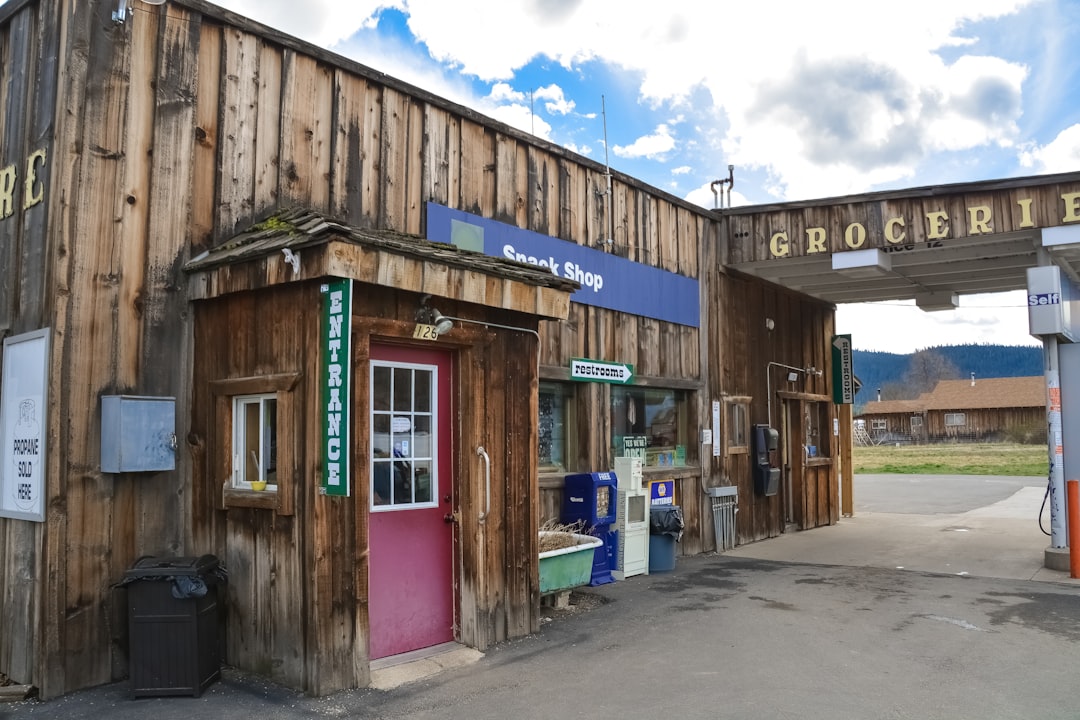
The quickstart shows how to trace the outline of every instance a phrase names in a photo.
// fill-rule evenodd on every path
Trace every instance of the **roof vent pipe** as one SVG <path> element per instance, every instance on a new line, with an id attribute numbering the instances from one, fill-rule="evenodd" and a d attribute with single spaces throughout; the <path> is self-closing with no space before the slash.
<path id="1" fill-rule="evenodd" d="M 976 383 L 975 377 L 975 373 L 973 372 L 972 371 L 970 375 L 971 379 L 971 386 L 974 387 Z"/>
<path id="2" fill-rule="evenodd" d="M 722 207 L 721 196 L 722 190 L 717 192 L 716 185 L 722 186 L 726 184 L 728 186 L 727 195 L 727 207 L 730 208 L 731 204 L 731 199 L 730 195 L 733 184 L 733 175 L 734 165 L 728 165 L 729 175 L 728 179 L 719 179 L 715 180 L 710 183 L 710 189 L 714 196 L 714 209 L 718 209 Z"/>

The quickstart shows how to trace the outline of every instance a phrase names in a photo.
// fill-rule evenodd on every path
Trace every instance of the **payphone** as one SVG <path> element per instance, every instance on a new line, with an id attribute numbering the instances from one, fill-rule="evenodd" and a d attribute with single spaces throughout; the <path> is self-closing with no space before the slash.
<path id="1" fill-rule="evenodd" d="M 752 439 L 754 485 L 756 494 L 767 496 L 776 495 L 779 489 L 780 475 L 780 469 L 775 466 L 775 454 L 778 448 L 779 438 L 777 430 L 765 424 L 757 424 L 753 426 Z"/>

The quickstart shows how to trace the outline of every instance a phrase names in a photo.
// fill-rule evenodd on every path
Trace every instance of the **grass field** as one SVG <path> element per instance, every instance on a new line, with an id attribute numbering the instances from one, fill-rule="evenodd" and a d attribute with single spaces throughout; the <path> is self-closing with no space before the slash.
<path id="1" fill-rule="evenodd" d="M 1004 444 L 937 444 L 933 445 L 873 446 L 856 446 L 853 451 L 854 473 L 875 474 L 889 473 L 908 474 L 958 474 L 1024 476 L 1045 476 L 1048 472 L 1047 447 L 1038 445 Z"/>

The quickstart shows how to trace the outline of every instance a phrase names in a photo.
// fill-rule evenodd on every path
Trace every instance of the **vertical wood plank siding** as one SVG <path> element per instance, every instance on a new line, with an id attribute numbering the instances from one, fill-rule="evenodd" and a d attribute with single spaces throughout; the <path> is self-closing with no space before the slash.
<path id="1" fill-rule="evenodd" d="M 176 0 L 160 8 L 138 7 L 124 25 L 111 21 L 115 1 L 13 0 L 0 8 L 0 165 L 21 164 L 37 148 L 49 153 L 38 173 L 45 202 L 0 223 L 0 327 L 14 333 L 46 326 L 53 328 L 45 525 L 0 519 L 0 621 L 0 673 L 37 686 L 46 699 L 124 675 L 123 592 L 110 589 L 138 556 L 218 553 L 230 569 L 228 661 L 317 694 L 366 682 L 366 489 L 344 502 L 317 496 L 314 378 L 317 290 L 310 286 L 242 295 L 191 307 L 183 263 L 283 206 L 303 205 L 361 227 L 424 233 L 429 200 L 704 281 L 709 332 L 573 303 L 566 322 L 539 325 L 539 348 L 530 334 L 462 328 L 455 358 L 462 426 L 457 441 L 458 507 L 469 509 L 458 530 L 459 637 L 478 648 L 538 629 L 536 525 L 558 512 L 559 482 L 537 483 L 537 351 L 542 372 L 558 376 L 575 356 L 626 362 L 653 385 L 674 384 L 690 393 L 690 438 L 711 424 L 709 404 L 723 393 L 753 395 L 753 422 L 765 421 L 764 363 L 780 359 L 827 367 L 829 307 L 719 270 L 720 218 L 616 172 L 609 181 L 603 166 L 368 69 L 198 0 Z M 303 377 L 281 412 L 304 420 L 303 443 L 295 448 L 296 490 L 279 512 L 224 506 L 222 401 L 206 388 L 212 380 L 294 371 Z M 100 472 L 100 396 L 115 393 L 166 395 L 177 398 L 178 469 L 151 475 Z M 775 500 L 753 498 L 747 457 L 701 458 L 694 444 L 678 480 L 690 527 L 683 552 L 712 550 L 711 517 L 703 487 L 727 481 L 740 487 L 739 534 L 742 542 L 778 534 L 783 526 Z M 610 387 L 583 383 L 577 387 L 573 470 L 610 469 Z M 418 298 L 370 286 L 357 292 L 357 333 L 408 336 Z M 474 514 L 484 492 L 474 449 L 482 443 L 493 459 L 492 516 L 481 525 Z M 450 302 L 440 310 L 535 329 L 535 318 Z M 443 276 L 448 298 L 462 292 L 463 272 L 434 267 L 424 271 Z M 356 387 L 366 382 L 360 343 Z M 497 307 L 502 284 L 483 288 Z M 402 260 L 381 282 L 413 267 Z M 827 392 L 825 380 L 814 379 L 808 392 Z M 778 323 L 772 334 L 763 330 L 766 315 Z"/>
<path id="2" fill-rule="evenodd" d="M 58 2 L 21 9 L 0 32 L 0 148 L 0 166 L 14 163 L 22 177 L 25 159 L 38 149 L 53 154 L 54 109 L 57 99 L 59 29 L 63 23 Z M 42 566 L 50 562 L 44 547 L 44 527 L 37 523 L 0 521 L 0 617 L 0 667 L 9 675 L 35 676 L 41 668 L 35 664 L 44 638 L 45 617 L 60 602 L 47 598 Z M 49 288 L 52 272 L 47 216 L 50 198 L 47 194 L 45 200 L 22 214 L 0 221 L 0 263 L 6 269 L 0 273 L 0 334 L 19 333 L 43 326 L 54 302 Z M 48 161 L 35 169 L 42 187 L 48 187 L 51 179 Z M 53 483 L 45 490 L 48 498 L 57 492 Z M 23 198 L 16 193 L 16 209 Z M 55 425 L 49 432 L 55 438 Z"/>

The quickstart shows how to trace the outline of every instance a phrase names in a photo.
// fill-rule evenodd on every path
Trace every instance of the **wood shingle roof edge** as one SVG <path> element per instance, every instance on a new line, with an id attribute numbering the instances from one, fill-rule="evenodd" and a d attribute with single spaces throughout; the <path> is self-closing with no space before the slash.
<path id="1" fill-rule="evenodd" d="M 360 228 L 328 217 L 319 212 L 303 208 L 291 208 L 276 211 L 263 220 L 219 245 L 193 258 L 184 265 L 185 272 L 195 273 L 223 266 L 257 259 L 284 250 L 297 251 L 304 248 L 339 241 L 362 245 L 400 255 L 522 282 L 530 285 L 551 288 L 571 293 L 581 288 L 579 282 L 558 276 L 545 268 L 509 259 L 466 250 L 452 244 L 435 242 L 419 236 L 395 231 Z"/>

